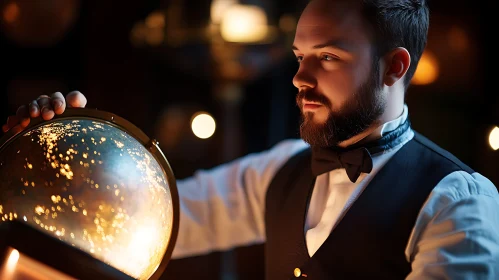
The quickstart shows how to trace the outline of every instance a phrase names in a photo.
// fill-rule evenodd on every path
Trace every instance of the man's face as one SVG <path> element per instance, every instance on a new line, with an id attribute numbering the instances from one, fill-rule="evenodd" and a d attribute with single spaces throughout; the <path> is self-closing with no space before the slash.
<path id="1" fill-rule="evenodd" d="M 378 67 L 378 61 L 373 59 L 369 34 L 362 20 L 359 10 L 348 1 L 312 0 L 302 14 L 298 23 L 293 46 L 294 52 L 300 64 L 299 69 L 293 80 L 293 84 L 298 88 L 297 103 L 302 113 L 302 123 L 300 127 L 300 132 L 303 139 L 312 145 L 326 147 L 334 146 L 362 132 L 374 124 L 384 111 L 385 103 L 381 90 L 381 78 Z"/>

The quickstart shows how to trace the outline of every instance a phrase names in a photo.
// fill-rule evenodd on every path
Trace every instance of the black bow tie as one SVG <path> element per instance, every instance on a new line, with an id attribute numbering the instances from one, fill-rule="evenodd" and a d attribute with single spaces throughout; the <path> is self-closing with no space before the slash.
<path id="1" fill-rule="evenodd" d="M 343 150 L 327 148 L 313 147 L 312 150 L 312 171 L 314 176 L 317 176 L 335 169 L 344 168 L 349 178 L 352 182 L 356 182 L 361 173 L 370 173 L 373 167 L 371 155 L 367 149 L 363 147 L 349 150 Z"/>
<path id="2" fill-rule="evenodd" d="M 330 148 L 312 147 L 312 161 L 311 166 L 313 175 L 317 176 L 335 169 L 344 168 L 349 178 L 352 182 L 356 182 L 361 173 L 371 173 L 373 166 L 373 164 L 371 155 L 390 149 L 398 145 L 404 141 L 405 137 L 399 137 L 409 130 L 410 126 L 410 122 L 408 118 L 405 122 L 395 129 L 376 141 L 371 142 L 364 146 L 354 146 L 342 149 L 338 147 Z"/>

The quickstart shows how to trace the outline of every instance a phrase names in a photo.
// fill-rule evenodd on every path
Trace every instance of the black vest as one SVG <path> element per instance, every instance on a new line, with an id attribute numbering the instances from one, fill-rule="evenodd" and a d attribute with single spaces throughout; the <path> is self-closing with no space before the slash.
<path id="1" fill-rule="evenodd" d="M 407 243 L 419 212 L 433 188 L 447 175 L 455 171 L 462 170 L 472 173 L 471 169 L 452 155 L 416 132 L 415 137 L 403 146 L 386 164 L 377 174 L 330 234 L 326 240 L 311 258 L 307 252 L 304 230 L 307 211 L 315 180 L 310 170 L 311 150 L 307 149 L 292 157 L 275 176 L 268 189 L 266 199 L 266 238 L 265 251 L 267 280 L 295 279 L 294 272 L 295 268 L 299 268 L 302 274 L 306 274 L 308 279 L 403 279 L 410 273 L 411 268 L 404 255 Z"/>

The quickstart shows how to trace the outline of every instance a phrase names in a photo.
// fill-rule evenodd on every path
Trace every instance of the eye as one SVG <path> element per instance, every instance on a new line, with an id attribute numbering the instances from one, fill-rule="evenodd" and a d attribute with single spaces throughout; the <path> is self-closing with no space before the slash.
<path id="1" fill-rule="evenodd" d="M 297 56 L 296 58 L 298 63 L 302 62 L 303 58 L 303 56 Z"/>
<path id="2" fill-rule="evenodd" d="M 328 54 L 324 54 L 321 56 L 321 60 L 328 61 L 334 61 L 339 59 L 338 57 Z"/>

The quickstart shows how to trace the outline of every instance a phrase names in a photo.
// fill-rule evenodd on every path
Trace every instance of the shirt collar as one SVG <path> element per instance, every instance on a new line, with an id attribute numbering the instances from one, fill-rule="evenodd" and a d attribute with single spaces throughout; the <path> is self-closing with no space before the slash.
<path id="1" fill-rule="evenodd" d="M 374 137 L 379 138 L 384 136 L 385 134 L 390 132 L 394 130 L 406 121 L 408 116 L 408 108 L 406 104 L 404 104 L 402 114 L 397 118 L 391 121 L 387 122 L 380 126 L 372 133 L 371 133 Z"/>
<path id="2" fill-rule="evenodd" d="M 408 116 L 408 107 L 405 103 L 404 105 L 402 114 L 397 118 L 393 120 L 387 122 L 379 126 L 371 133 L 356 143 L 357 144 L 370 142 L 381 138 L 388 133 L 396 129 L 397 128 L 407 120 Z"/>

